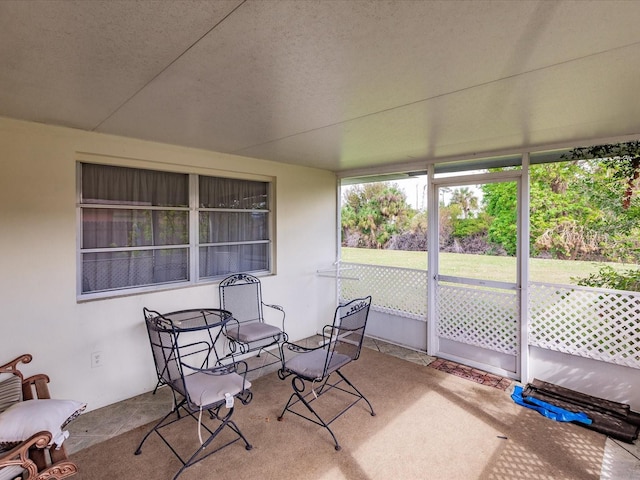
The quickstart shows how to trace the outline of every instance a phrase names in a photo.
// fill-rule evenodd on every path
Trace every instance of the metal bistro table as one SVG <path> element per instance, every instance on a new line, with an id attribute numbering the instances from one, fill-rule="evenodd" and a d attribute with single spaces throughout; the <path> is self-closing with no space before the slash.
<path id="1" fill-rule="evenodd" d="M 197 309 L 190 309 L 160 314 L 159 315 L 172 323 L 175 329 L 180 332 L 193 331 L 209 329 L 216 327 L 221 327 L 232 318 L 232 313 L 226 310 L 214 308 L 199 308 Z"/>
<path id="2" fill-rule="evenodd" d="M 216 362 L 221 359 L 216 349 L 216 344 L 226 323 L 232 319 L 232 313 L 226 310 L 215 308 L 199 308 L 176 311 L 162 314 L 162 317 L 170 321 L 176 334 L 176 340 L 182 334 L 187 332 L 206 331 L 209 341 L 209 354 L 206 359 L 207 365 L 212 350 L 214 352 Z"/>

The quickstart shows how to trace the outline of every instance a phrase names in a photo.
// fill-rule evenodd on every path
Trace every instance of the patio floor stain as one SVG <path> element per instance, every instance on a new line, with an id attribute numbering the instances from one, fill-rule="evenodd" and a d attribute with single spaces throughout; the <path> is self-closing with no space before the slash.
<path id="1" fill-rule="evenodd" d="M 438 358 L 429 364 L 428 366 L 437 370 L 457 376 L 487 386 L 493 387 L 505 391 L 509 388 L 512 382 L 509 378 L 502 377 L 451 361 Z"/>

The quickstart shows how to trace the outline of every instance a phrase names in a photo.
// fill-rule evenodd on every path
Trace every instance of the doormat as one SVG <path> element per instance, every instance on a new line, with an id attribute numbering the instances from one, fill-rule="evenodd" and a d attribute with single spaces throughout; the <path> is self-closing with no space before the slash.
<path id="1" fill-rule="evenodd" d="M 437 370 L 470 380 L 480 384 L 500 389 L 501 390 L 506 391 L 511 384 L 511 380 L 507 378 L 499 376 L 451 361 L 438 358 L 429 364 L 428 366 Z"/>

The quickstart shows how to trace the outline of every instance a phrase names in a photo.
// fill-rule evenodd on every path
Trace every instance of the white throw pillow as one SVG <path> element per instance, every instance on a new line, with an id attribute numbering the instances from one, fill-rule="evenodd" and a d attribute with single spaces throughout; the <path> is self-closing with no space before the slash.
<path id="1" fill-rule="evenodd" d="M 86 403 L 70 400 L 46 399 L 35 399 L 16 403 L 0 414 L 0 449 L 12 448 L 36 433 L 42 431 L 49 431 L 52 435 L 52 442 L 59 446 L 69 434 L 61 430 L 72 420 L 82 413 L 86 407 Z"/>

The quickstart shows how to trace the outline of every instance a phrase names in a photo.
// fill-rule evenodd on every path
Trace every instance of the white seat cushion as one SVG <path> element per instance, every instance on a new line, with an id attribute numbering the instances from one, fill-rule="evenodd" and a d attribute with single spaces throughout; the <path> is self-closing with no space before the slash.
<path id="1" fill-rule="evenodd" d="M 185 384 L 191 403 L 199 407 L 206 407 L 225 399 L 225 394 L 228 393 L 233 396 L 243 391 L 243 389 L 249 389 L 252 384 L 248 381 L 243 381 L 242 377 L 236 373 L 232 373 L 224 375 L 212 375 L 201 372 L 196 372 L 185 377 Z M 182 386 L 177 382 L 176 388 L 182 393 Z"/>
<path id="2" fill-rule="evenodd" d="M 323 349 L 318 349 L 313 351 L 302 353 L 292 358 L 285 363 L 285 368 L 304 378 L 312 379 L 319 379 L 323 378 L 325 365 L 327 354 L 327 350 Z M 327 374 L 331 373 L 345 365 L 352 360 L 350 356 L 334 352 L 329 363 Z"/>
<path id="3" fill-rule="evenodd" d="M 278 337 L 282 333 L 280 329 L 274 326 L 260 322 L 252 322 L 238 325 L 231 324 L 227 326 L 227 335 L 233 339 L 243 343 L 249 343 L 273 337 Z"/>

